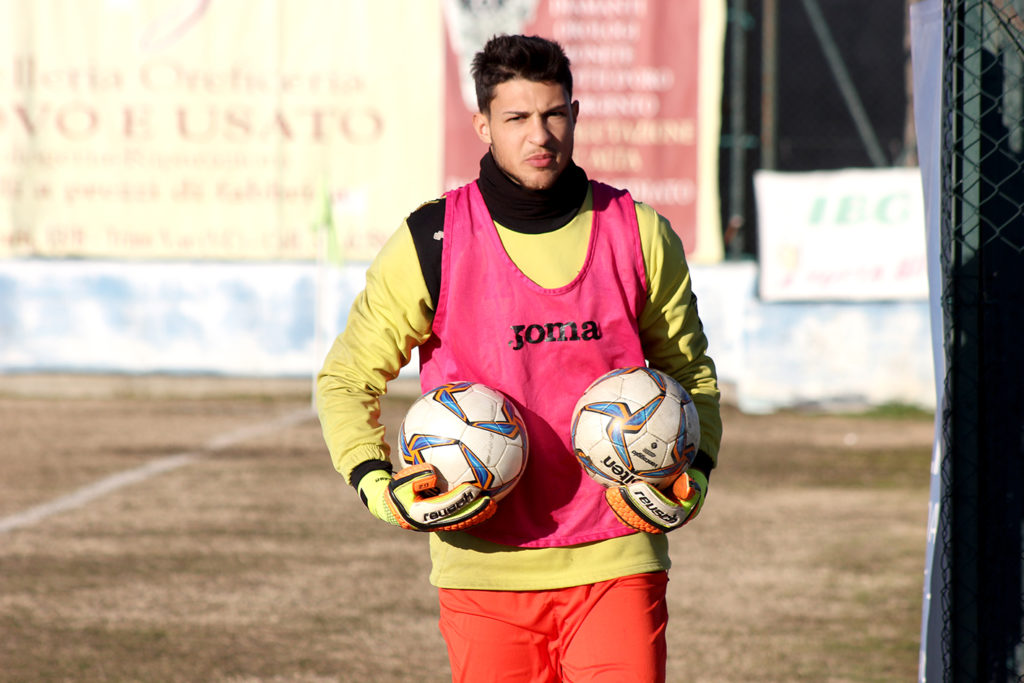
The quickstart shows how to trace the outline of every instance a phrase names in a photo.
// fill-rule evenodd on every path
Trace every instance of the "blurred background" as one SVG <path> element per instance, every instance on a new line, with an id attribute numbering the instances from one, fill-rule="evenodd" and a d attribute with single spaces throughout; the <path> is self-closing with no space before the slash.
<path id="1" fill-rule="evenodd" d="M 266 422 L 277 401 L 302 408 L 302 437 L 286 430 L 238 458 L 238 472 L 263 462 L 266 488 L 233 487 L 263 511 L 265 490 L 279 493 L 282 448 L 303 454 L 316 487 L 326 466 L 306 391 L 380 247 L 417 205 L 473 179 L 483 150 L 469 128 L 474 105 L 467 66 L 475 51 L 494 33 L 537 33 L 560 41 L 572 60 L 580 109 L 575 160 L 595 179 L 622 186 L 666 216 L 682 239 L 729 412 L 730 466 L 720 476 L 718 526 L 701 526 L 720 552 L 733 539 L 736 556 L 708 578 L 744 567 L 772 575 L 743 575 L 734 602 L 708 605 L 740 626 L 706 634 L 720 667 L 767 680 L 758 653 L 797 663 L 774 681 L 846 676 L 855 681 L 886 652 L 900 663 L 869 680 L 906 680 L 919 644 L 921 680 L 978 671 L 962 680 L 1020 680 L 1024 669 L 1024 496 L 1021 358 L 1024 227 L 1024 0 L 331 0 L 0 0 L 0 383 L 4 393 L 37 394 L 41 399 L 4 403 L 7 531 L 56 509 L 37 504 L 161 453 L 220 452 L 225 429 Z M 68 517 L 55 544 L 48 527 L 4 545 L 15 614 L 2 624 L 21 631 L 0 656 L 25 649 L 28 671 L 51 658 L 51 642 L 79 643 L 25 616 L 43 593 L 67 610 L 66 593 L 35 587 L 41 567 L 58 587 L 75 579 L 49 550 L 97 540 Z M 183 489 L 216 506 L 222 479 L 184 470 L 163 495 L 177 503 Z M 806 423 L 792 409 L 875 410 L 875 421 L 833 416 Z M 267 396 L 268 406 L 195 403 L 212 392 Z M 923 597 L 919 579 L 928 448 L 932 450 Z M 135 400 L 143 385 L 183 397 L 170 408 Z M 109 502 L 115 514 L 144 509 L 168 522 L 143 488 L 138 503 Z M 162 576 L 139 586 L 176 607 L 180 597 Z M 322 531 L 321 507 L 336 504 L 335 484 L 325 482 L 309 524 Z M 55 406 L 55 401 L 100 387 L 117 399 Z M 111 508 L 96 508 L 80 519 L 102 537 Z M 151 567 L 128 551 L 111 555 L 111 566 Z M 352 652 L 378 652 L 361 629 L 354 629 Z M 99 629 L 97 667 L 106 667 L 107 631 Z M 834 669 L 830 654 L 849 654 L 847 669 Z M 231 473 L 233 452 L 209 465 Z M 206 619 L 207 597 L 200 595 L 195 619 Z M 160 663 L 177 672 L 180 656 Z M 750 604 L 763 608 L 752 627 Z"/>
<path id="2" fill-rule="evenodd" d="M 573 63 L 580 109 L 577 161 L 592 178 L 624 186 L 669 218 L 686 245 L 701 313 L 728 398 L 750 413 L 797 406 L 856 407 L 894 404 L 935 408 L 921 188 L 912 110 L 908 4 L 902 1 L 584 0 L 256 0 L 0 0 L 0 372 L 10 375 L 42 372 L 209 375 L 273 378 L 312 376 L 345 317 L 374 253 L 417 205 L 473 178 L 483 151 L 469 127 L 468 59 L 494 33 L 538 33 L 562 42 Z"/>

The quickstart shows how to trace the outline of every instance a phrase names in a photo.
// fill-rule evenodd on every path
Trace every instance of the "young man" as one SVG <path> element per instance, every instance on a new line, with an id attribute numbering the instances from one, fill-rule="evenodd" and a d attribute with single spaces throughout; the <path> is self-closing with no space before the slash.
<path id="1" fill-rule="evenodd" d="M 664 679 L 668 549 L 665 533 L 692 521 L 703 504 L 709 473 L 716 463 L 721 431 L 717 378 L 697 311 L 682 245 L 664 218 L 625 192 L 590 180 L 571 158 L 579 103 L 573 100 L 569 62 L 558 44 L 538 37 L 496 36 L 476 55 L 473 65 L 479 108 L 472 121 L 477 136 L 488 146 L 477 180 L 415 210 L 379 253 L 318 378 L 318 405 L 325 438 L 336 468 L 355 487 L 372 515 L 390 524 L 430 533 L 431 582 L 439 588 L 442 627 L 455 681 L 659 681 Z M 418 346 L 423 391 L 447 381 L 479 381 L 504 393 L 517 404 L 529 429 L 529 466 L 518 484 L 499 504 L 469 485 L 437 495 L 429 465 L 393 472 L 379 420 L 379 399 Z M 591 381 L 610 369 L 646 363 L 672 375 L 690 392 L 701 416 L 701 449 L 689 471 L 667 492 L 642 484 L 605 490 L 582 473 L 569 444 L 571 407 Z M 572 321 L 599 331 L 586 340 L 516 345 L 516 326 Z"/>

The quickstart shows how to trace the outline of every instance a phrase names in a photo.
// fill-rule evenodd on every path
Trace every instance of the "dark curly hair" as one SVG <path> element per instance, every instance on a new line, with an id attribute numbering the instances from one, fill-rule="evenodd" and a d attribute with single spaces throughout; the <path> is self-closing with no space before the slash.
<path id="1" fill-rule="evenodd" d="M 471 74 L 474 80 L 478 107 L 481 113 L 487 113 L 497 85 L 517 77 L 536 82 L 552 82 L 562 85 L 571 101 L 573 81 L 569 61 L 562 48 L 557 42 L 537 36 L 511 35 L 496 35 L 490 39 L 474 57 L 471 68 Z"/>

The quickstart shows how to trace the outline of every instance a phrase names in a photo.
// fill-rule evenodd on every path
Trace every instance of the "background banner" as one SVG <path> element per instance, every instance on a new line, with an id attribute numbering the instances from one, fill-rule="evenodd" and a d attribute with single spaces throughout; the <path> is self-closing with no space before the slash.
<path id="1" fill-rule="evenodd" d="M 943 681 L 945 676 L 943 632 L 946 627 L 942 603 L 946 578 L 943 574 L 943 544 L 938 542 L 940 538 L 948 538 L 949 529 L 941 512 L 942 499 L 947 495 L 944 482 L 943 463 L 947 462 L 943 435 L 945 379 L 944 323 L 942 306 L 941 227 L 942 198 L 941 193 L 942 136 L 943 8 L 941 0 L 923 0 L 909 6 L 909 18 L 914 96 L 914 110 L 924 207 L 929 294 L 929 313 L 935 393 L 935 436 L 931 461 L 926 549 L 922 596 L 922 613 L 918 679 L 920 683 Z"/>
<path id="2" fill-rule="evenodd" d="M 892 168 L 888 169 L 855 169 L 801 173 L 755 171 L 754 182 L 757 199 L 759 232 L 760 294 L 765 301 L 796 300 L 926 300 L 928 291 L 921 175 L 917 168 Z"/>
<path id="3" fill-rule="evenodd" d="M 719 0 L 679 2 L 675 0 L 508 0 L 498 3 L 469 3 L 458 0 L 444 0 L 447 53 L 446 60 L 446 130 L 444 184 L 449 190 L 477 178 L 480 158 L 487 150 L 471 131 L 470 120 L 477 107 L 469 70 L 472 57 L 492 35 L 500 33 L 536 34 L 559 41 L 573 64 L 574 98 L 580 100 L 575 159 L 591 178 L 629 189 L 635 198 L 648 203 L 672 222 L 692 261 L 716 262 L 723 256 L 719 213 L 717 156 L 720 128 L 721 51 L 724 38 L 724 3 Z"/>
<path id="4" fill-rule="evenodd" d="M 140 259 L 312 259 L 316 256 L 315 222 L 334 224 L 334 252 L 352 259 L 370 258 L 416 204 L 437 193 L 439 181 L 442 43 L 439 4 L 419 1 L 301 0 L 0 0 L 0 257 L 106 257 Z"/>

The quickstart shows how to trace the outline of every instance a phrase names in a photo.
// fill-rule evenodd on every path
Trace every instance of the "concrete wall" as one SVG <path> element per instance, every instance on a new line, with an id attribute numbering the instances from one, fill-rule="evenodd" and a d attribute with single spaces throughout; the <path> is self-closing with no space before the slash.
<path id="1" fill-rule="evenodd" d="M 0 373 L 79 372 L 210 374 L 253 377 L 297 377 L 313 375 L 335 334 L 343 327 L 353 298 L 363 286 L 366 263 L 320 268 L 310 263 L 206 263 L 94 261 L 0 260 Z M 727 396 L 748 412 L 766 412 L 797 406 L 856 407 L 896 402 L 934 410 L 935 400 L 928 302 L 764 303 L 757 298 L 757 264 L 747 262 L 693 267 L 692 275 L 701 315 Z"/>

